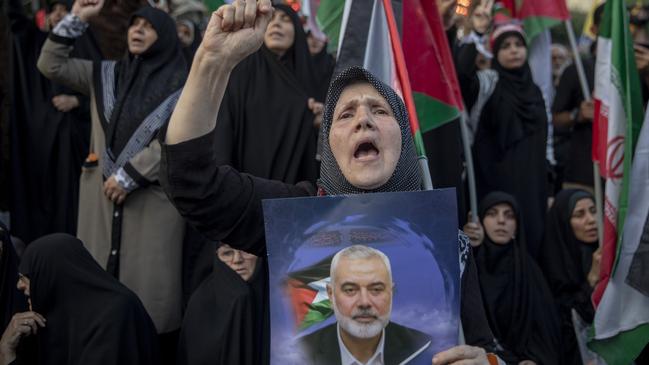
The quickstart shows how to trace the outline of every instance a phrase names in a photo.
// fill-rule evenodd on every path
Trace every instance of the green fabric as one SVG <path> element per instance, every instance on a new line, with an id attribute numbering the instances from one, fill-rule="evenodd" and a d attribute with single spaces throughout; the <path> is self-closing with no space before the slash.
<path id="1" fill-rule="evenodd" d="M 630 365 L 649 342 L 649 324 L 644 324 L 628 331 L 622 332 L 611 338 L 600 340 L 591 340 L 588 344 L 589 348 L 599 354 L 605 360 L 608 365 Z"/>
<path id="2" fill-rule="evenodd" d="M 316 17 L 316 21 L 319 27 L 327 36 L 329 40 L 328 43 L 328 52 L 333 54 L 337 51 L 345 3 L 345 0 L 321 0 Z"/>
<path id="3" fill-rule="evenodd" d="M 556 26 L 562 22 L 560 19 L 539 16 L 537 17 L 529 17 L 523 20 L 523 24 L 524 28 L 528 41 L 532 41 L 535 37 L 546 29 Z"/>
<path id="4" fill-rule="evenodd" d="M 415 102 L 421 133 L 426 133 L 451 121 L 459 117 L 460 114 L 458 109 L 456 108 L 441 102 L 423 93 L 413 92 L 413 97 Z"/>
<path id="5" fill-rule="evenodd" d="M 334 314 L 330 300 L 328 299 L 315 303 L 309 304 L 309 309 L 298 329 L 298 332 L 308 328 L 313 325 L 321 322 L 325 320 Z"/>
<path id="6" fill-rule="evenodd" d="M 225 4 L 226 3 L 222 0 L 203 0 L 204 5 L 205 5 L 210 13 L 215 11 L 221 6 Z"/>

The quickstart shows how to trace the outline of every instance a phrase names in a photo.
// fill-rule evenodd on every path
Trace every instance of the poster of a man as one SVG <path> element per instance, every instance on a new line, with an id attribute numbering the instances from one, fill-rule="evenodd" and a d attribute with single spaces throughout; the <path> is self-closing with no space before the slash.
<path id="1" fill-rule="evenodd" d="M 459 334 L 459 281 L 463 254 L 457 243 L 457 220 L 454 193 L 451 189 L 425 192 L 385 193 L 341 197 L 284 199 L 264 201 L 268 250 L 271 328 L 271 364 L 344 365 L 356 364 L 411 365 L 430 364 L 433 355 L 457 345 Z"/>
<path id="2" fill-rule="evenodd" d="M 330 269 L 330 282 L 327 286 L 327 294 L 332 304 L 337 322 L 301 338 L 300 342 L 310 363 L 320 365 L 339 363 L 348 364 L 358 363 L 365 364 L 374 364 L 380 358 L 385 359 L 380 363 L 393 364 L 406 363 L 425 351 L 432 344 L 429 336 L 417 330 L 409 328 L 390 321 L 393 292 L 395 287 L 389 258 L 379 250 L 363 245 L 354 245 L 341 250 L 333 258 Z"/>

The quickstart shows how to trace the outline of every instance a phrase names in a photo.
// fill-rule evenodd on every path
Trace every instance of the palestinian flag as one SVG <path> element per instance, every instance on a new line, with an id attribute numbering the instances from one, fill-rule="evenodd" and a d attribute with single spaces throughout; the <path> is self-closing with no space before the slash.
<path id="1" fill-rule="evenodd" d="M 636 222 L 646 218 L 646 214 L 638 217 L 648 200 L 640 200 L 641 193 L 646 187 L 646 175 L 631 170 L 635 145 L 643 118 L 643 108 L 639 77 L 635 62 L 632 39 L 629 32 L 628 16 L 623 0 L 608 0 L 605 7 L 598 40 L 595 97 L 596 118 L 594 122 L 593 141 L 593 159 L 599 162 L 602 175 L 606 180 L 604 210 L 604 242 L 600 243 L 602 247 L 602 258 L 600 280 L 593 294 L 596 312 L 593 328 L 593 337 L 588 346 L 603 357 L 609 365 L 630 363 L 649 341 L 649 316 L 646 298 L 626 283 L 631 259 L 638 246 L 638 227 L 644 227 Z M 629 202 L 630 193 L 634 196 L 633 203 Z M 637 166 L 647 162 L 638 160 Z M 628 216 L 630 225 L 625 225 Z"/>
<path id="2" fill-rule="evenodd" d="M 462 107 L 462 100 L 447 39 L 434 2 L 418 0 L 399 1 L 375 0 L 322 0 L 318 12 L 318 20 L 323 26 L 326 22 L 322 13 L 323 7 L 335 6 L 343 12 L 336 20 L 329 20 L 328 23 L 340 22 L 339 30 L 322 28 L 330 39 L 339 39 L 338 60 L 336 73 L 353 65 L 362 66 L 391 86 L 402 96 L 410 113 L 412 130 L 419 155 L 423 155 L 424 149 L 421 134 L 434 129 L 458 117 Z M 401 22 L 402 18 L 409 21 Z"/>
<path id="3" fill-rule="evenodd" d="M 334 314 L 332 306 L 326 291 L 326 286 L 330 281 L 330 267 L 333 256 L 331 256 L 307 268 L 297 271 L 288 274 L 285 284 L 294 312 L 297 331 L 299 332 L 325 320 Z"/>

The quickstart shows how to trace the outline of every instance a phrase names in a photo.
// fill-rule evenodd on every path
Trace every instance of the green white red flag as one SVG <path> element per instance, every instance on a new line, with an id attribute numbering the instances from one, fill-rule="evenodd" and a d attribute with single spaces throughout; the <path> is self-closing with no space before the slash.
<path id="1" fill-rule="evenodd" d="M 328 297 L 326 290 L 326 286 L 330 281 L 330 266 L 333 255 L 307 268 L 294 272 L 288 274 L 288 278 L 285 283 L 286 289 L 291 302 L 294 314 L 297 331 L 302 331 L 312 326 L 325 320 L 334 314 L 332 304 Z"/>
<path id="2" fill-rule="evenodd" d="M 638 199 L 646 185 L 636 171 L 632 171 L 633 155 L 636 143 L 643 120 L 643 108 L 640 82 L 635 62 L 632 39 L 629 30 L 627 10 L 623 0 L 608 0 L 602 18 L 598 39 L 595 87 L 595 118 L 593 128 L 593 159 L 599 163 L 602 176 L 606 179 L 604 209 L 604 242 L 600 243 L 602 247 L 602 256 L 600 280 L 593 294 L 593 301 L 596 307 L 596 313 L 593 325 L 593 336 L 588 346 L 602 356 L 609 365 L 628 364 L 634 359 L 649 341 L 649 303 L 644 295 L 626 283 L 630 263 L 639 241 L 638 224 L 624 224 L 647 216 L 638 216 L 648 202 Z M 631 193 L 635 198 L 630 201 Z"/>

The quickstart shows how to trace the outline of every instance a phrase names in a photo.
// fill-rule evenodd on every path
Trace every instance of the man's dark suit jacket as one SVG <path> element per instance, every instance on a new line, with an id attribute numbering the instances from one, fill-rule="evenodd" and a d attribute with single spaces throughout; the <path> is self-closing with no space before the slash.
<path id="1" fill-rule="evenodd" d="M 385 365 L 397 365 L 415 354 L 426 352 L 425 350 L 430 347 L 430 337 L 422 332 L 391 322 L 385 328 L 384 354 L 383 355 Z M 301 338 L 298 341 L 304 353 L 309 365 L 332 365 L 341 364 L 341 356 L 337 334 L 337 324 L 334 323 Z M 432 358 L 428 358 L 428 364 Z"/>

